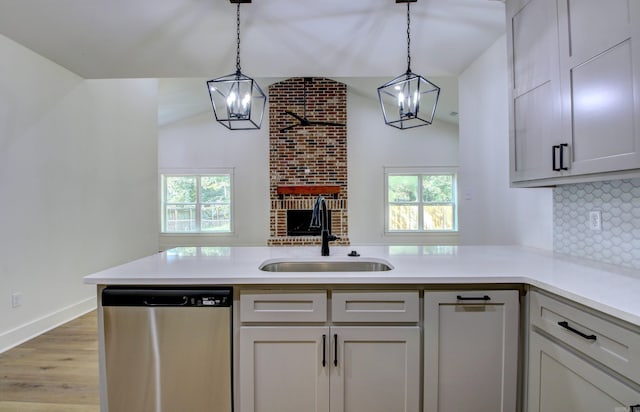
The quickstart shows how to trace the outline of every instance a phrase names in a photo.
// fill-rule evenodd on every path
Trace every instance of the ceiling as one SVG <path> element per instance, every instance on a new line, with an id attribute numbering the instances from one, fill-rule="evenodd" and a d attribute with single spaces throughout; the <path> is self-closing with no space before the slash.
<path id="1" fill-rule="evenodd" d="M 52 0 L 0 0 L 0 33 L 27 47 L 85 78 L 153 78 L 216 77 L 235 72 L 235 6 L 227 0 Z M 242 72 L 253 77 L 323 76 L 328 77 L 394 77 L 406 71 L 406 6 L 389 0 L 254 0 L 252 4 L 241 5 Z M 457 76 L 505 31 L 504 3 L 496 0 L 420 0 L 411 6 L 411 31 L 412 71 L 427 76 Z"/>

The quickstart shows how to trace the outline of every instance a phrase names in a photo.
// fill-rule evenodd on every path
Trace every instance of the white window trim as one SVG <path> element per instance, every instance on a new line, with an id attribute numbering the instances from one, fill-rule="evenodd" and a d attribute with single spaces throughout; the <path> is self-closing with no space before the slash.
<path id="1" fill-rule="evenodd" d="M 159 195 L 159 211 L 160 235 L 164 237 L 174 237 L 178 238 L 193 237 L 226 237 L 235 236 L 235 193 L 234 176 L 235 168 L 200 168 L 196 169 L 176 168 L 159 169 L 158 179 Z M 230 200 L 230 230 L 225 232 L 165 232 L 164 200 L 163 175 L 174 176 L 193 176 L 216 175 L 230 175 L 230 181 L 231 193 Z M 197 220 L 200 220 L 199 214 L 197 214 Z"/>
<path id="2" fill-rule="evenodd" d="M 459 225 L 459 200 L 458 167 L 454 166 L 442 166 L 434 167 L 424 166 L 422 167 L 419 166 L 415 167 L 384 167 L 384 235 L 391 237 L 408 237 L 412 236 L 429 237 L 434 237 L 448 239 L 453 235 L 457 239 L 460 230 Z M 419 230 L 389 230 L 389 196 L 388 179 L 390 175 L 437 175 L 439 174 L 454 175 L 454 187 L 453 191 L 454 201 L 454 230 L 423 230 L 423 213 L 420 209 L 419 216 Z M 421 200 L 421 181 L 419 187 L 419 195 Z M 424 204 L 420 199 L 419 205 Z"/>

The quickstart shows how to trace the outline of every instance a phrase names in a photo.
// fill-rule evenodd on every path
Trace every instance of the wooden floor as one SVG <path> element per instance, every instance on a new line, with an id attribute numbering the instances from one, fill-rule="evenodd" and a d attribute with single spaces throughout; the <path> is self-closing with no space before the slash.
<path id="1" fill-rule="evenodd" d="M 99 406 L 97 320 L 94 311 L 31 340 L 0 355 L 0 412 L 99 412 Z"/>

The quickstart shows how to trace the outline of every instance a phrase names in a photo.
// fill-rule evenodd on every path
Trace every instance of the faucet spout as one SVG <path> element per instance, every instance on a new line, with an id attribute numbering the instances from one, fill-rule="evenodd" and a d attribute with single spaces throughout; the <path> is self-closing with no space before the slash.
<path id="1" fill-rule="evenodd" d="M 319 195 L 314 206 L 313 215 L 310 227 L 321 227 L 321 238 L 322 242 L 321 249 L 321 256 L 330 256 L 329 242 L 340 239 L 338 237 L 330 233 L 329 228 L 328 212 L 326 202 L 323 196 Z"/>

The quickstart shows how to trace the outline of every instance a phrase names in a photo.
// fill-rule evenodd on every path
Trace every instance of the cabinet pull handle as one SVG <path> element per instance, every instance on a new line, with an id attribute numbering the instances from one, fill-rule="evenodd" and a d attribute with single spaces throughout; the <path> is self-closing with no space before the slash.
<path id="1" fill-rule="evenodd" d="M 457 300 L 464 301 L 473 301 L 477 300 L 484 301 L 488 301 L 492 299 L 487 295 L 486 295 L 479 297 L 464 297 L 460 295 L 457 295 Z"/>
<path id="2" fill-rule="evenodd" d="M 564 159 L 564 152 L 566 147 L 567 149 L 569 145 L 565 143 L 564 143 L 560 145 L 559 144 L 560 156 L 560 169 L 558 170 L 568 170 L 568 168 L 569 167 L 565 166 Z"/>
<path id="3" fill-rule="evenodd" d="M 560 326 L 580 336 L 585 339 L 595 341 L 597 340 L 597 336 L 592 334 L 593 335 L 587 335 L 580 331 L 570 326 L 569 325 L 567 321 L 562 321 L 558 322 L 559 327 Z"/>
<path id="4" fill-rule="evenodd" d="M 553 146 L 552 147 L 552 167 L 553 171 L 559 171 L 562 169 L 561 168 L 557 166 L 557 161 L 556 163 L 557 155 L 557 150 L 561 148 L 560 147 L 559 145 L 555 145 Z"/>
<path id="5" fill-rule="evenodd" d="M 325 367 L 326 365 L 326 334 L 323 334 L 322 337 L 322 366 Z"/>
<path id="6" fill-rule="evenodd" d="M 629 407 L 629 411 L 632 412 L 640 412 L 640 404 L 636 404 L 638 405 L 632 405 Z"/>
<path id="7" fill-rule="evenodd" d="M 338 365 L 338 335 L 336 334 L 334 334 L 334 366 L 337 367 Z"/>

